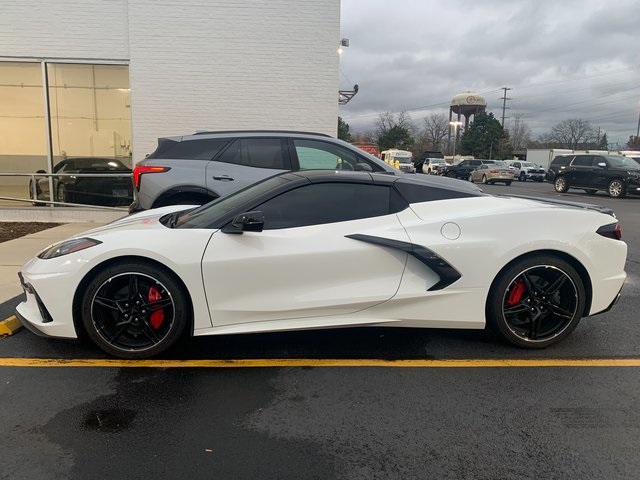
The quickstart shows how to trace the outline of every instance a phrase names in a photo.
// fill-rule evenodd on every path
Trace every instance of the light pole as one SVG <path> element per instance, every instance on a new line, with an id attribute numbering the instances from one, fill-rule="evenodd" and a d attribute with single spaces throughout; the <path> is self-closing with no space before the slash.
<path id="1" fill-rule="evenodd" d="M 450 121 L 448 125 L 453 126 L 454 130 L 453 154 L 453 163 L 455 163 L 456 146 L 457 140 L 457 128 L 462 125 L 462 121 Z"/>

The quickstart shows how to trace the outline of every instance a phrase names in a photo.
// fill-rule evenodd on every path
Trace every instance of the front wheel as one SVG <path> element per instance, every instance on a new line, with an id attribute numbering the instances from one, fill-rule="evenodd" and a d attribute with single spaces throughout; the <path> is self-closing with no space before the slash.
<path id="1" fill-rule="evenodd" d="M 81 310 L 83 326 L 88 335 L 97 346 L 106 352 L 117 357 L 128 359 L 148 358 L 163 352 L 174 344 L 179 338 L 188 322 L 188 306 L 186 298 L 180 285 L 174 277 L 162 268 L 137 262 L 124 262 L 105 269 L 92 278 L 83 293 Z"/>
<path id="2" fill-rule="evenodd" d="M 545 348 L 562 340 L 576 328 L 585 310 L 586 296 L 584 285 L 576 270 L 568 263 L 560 258 L 549 255 L 536 255 L 518 261 L 501 272 L 492 285 L 487 303 L 487 324 L 508 342 L 520 347 L 536 349 Z"/>
<path id="3" fill-rule="evenodd" d="M 563 177 L 557 177 L 554 181 L 554 186 L 555 190 L 559 193 L 564 193 L 568 191 L 569 187 L 567 182 L 565 178 Z"/>
<path id="4" fill-rule="evenodd" d="M 613 198 L 623 198 L 626 194 L 626 189 L 625 185 L 623 181 L 619 179 L 613 179 L 609 184 L 607 190 L 608 195 Z"/>

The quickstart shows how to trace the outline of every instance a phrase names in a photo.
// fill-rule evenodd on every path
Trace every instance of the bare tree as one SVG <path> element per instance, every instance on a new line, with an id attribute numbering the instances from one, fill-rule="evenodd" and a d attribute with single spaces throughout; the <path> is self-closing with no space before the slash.
<path id="1" fill-rule="evenodd" d="M 384 112 L 379 114 L 376 123 L 376 132 L 378 137 L 383 136 L 389 132 L 392 128 L 397 127 L 401 129 L 404 129 L 411 133 L 415 130 L 412 120 L 408 112 L 402 111 L 396 115 L 391 112 Z"/>
<path id="2" fill-rule="evenodd" d="M 596 134 L 594 129 L 588 120 L 575 118 L 565 120 L 553 126 L 550 133 L 550 138 L 559 144 L 561 148 L 579 149 L 590 143 L 594 140 Z"/>
<path id="3" fill-rule="evenodd" d="M 448 134 L 449 125 L 448 120 L 446 115 L 441 113 L 433 113 L 423 119 L 424 125 L 424 129 L 421 135 L 421 141 L 426 149 L 438 150 L 442 150 L 444 145 L 444 141 Z"/>
<path id="4" fill-rule="evenodd" d="M 522 114 L 516 114 L 508 129 L 510 140 L 514 150 L 521 150 L 527 147 L 531 140 L 531 129 L 522 119 Z"/>

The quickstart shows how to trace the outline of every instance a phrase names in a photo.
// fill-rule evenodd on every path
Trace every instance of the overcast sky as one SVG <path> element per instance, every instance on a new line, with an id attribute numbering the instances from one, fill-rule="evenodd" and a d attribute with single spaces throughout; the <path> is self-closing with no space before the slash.
<path id="1" fill-rule="evenodd" d="M 373 128 L 379 112 L 408 110 L 416 126 L 420 127 L 423 118 L 433 112 L 448 113 L 448 105 L 454 95 L 468 91 L 482 94 L 487 100 L 488 110 L 501 119 L 503 87 L 510 87 L 507 116 L 521 115 L 536 136 L 550 130 L 554 124 L 569 118 L 586 119 L 607 133 L 609 142 L 627 143 L 629 135 L 635 135 L 640 111 L 640 0 L 483 0 L 474 2 L 470 0 L 341 0 L 341 35 L 351 41 L 340 57 L 340 88 L 346 89 L 357 83 L 361 89 L 348 105 L 340 107 L 340 114 L 353 131 L 365 131 Z"/>

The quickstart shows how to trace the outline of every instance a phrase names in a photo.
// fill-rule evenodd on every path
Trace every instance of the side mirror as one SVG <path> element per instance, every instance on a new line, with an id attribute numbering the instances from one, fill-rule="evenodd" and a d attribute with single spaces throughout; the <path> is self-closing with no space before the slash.
<path id="1" fill-rule="evenodd" d="M 223 232 L 228 233 L 241 233 L 245 231 L 254 232 L 262 232 L 264 225 L 264 214 L 260 211 L 252 211 L 239 214 L 232 221 L 230 226 L 223 228 Z"/>
<path id="2" fill-rule="evenodd" d="M 357 163 L 355 166 L 355 171 L 360 171 L 373 172 L 373 169 L 369 164 L 365 163 Z"/>
<path id="3" fill-rule="evenodd" d="M 607 167 L 607 164 L 604 162 L 599 162 L 597 165 L 598 167 L 605 168 Z"/>

